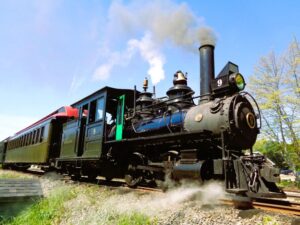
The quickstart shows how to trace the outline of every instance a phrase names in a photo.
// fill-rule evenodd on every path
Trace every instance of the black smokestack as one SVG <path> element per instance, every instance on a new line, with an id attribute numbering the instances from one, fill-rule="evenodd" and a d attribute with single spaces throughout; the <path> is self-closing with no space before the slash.
<path id="1" fill-rule="evenodd" d="M 212 45 L 203 45 L 199 48 L 200 54 L 200 103 L 204 103 L 210 100 L 211 94 L 211 88 L 210 84 L 212 79 L 214 79 L 215 74 L 214 73 L 214 46 Z"/>

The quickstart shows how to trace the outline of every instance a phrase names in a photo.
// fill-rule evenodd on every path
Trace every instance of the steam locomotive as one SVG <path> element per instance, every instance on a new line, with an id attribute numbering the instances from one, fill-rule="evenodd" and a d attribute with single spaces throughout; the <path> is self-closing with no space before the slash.
<path id="1" fill-rule="evenodd" d="M 113 178 L 124 178 L 128 186 L 133 187 L 158 180 L 163 180 L 169 177 L 175 180 L 186 179 L 195 179 L 201 182 L 205 182 L 212 179 L 224 180 L 226 191 L 240 195 L 252 197 L 282 197 L 286 195 L 275 185 L 279 180 L 279 170 L 272 165 L 263 155 L 253 153 L 252 149 L 260 129 L 260 112 L 255 100 L 249 93 L 243 91 L 245 87 L 245 81 L 238 68 L 234 63 L 228 62 L 216 77 L 214 73 L 214 45 L 204 45 L 199 48 L 200 54 L 200 96 L 194 96 L 194 91 L 188 86 L 186 74 L 178 70 L 174 75 L 173 86 L 166 92 L 167 97 L 155 98 L 152 92 L 148 92 L 148 81 L 144 80 L 143 91 L 139 92 L 135 89 L 120 89 L 105 87 L 69 106 L 64 106 L 48 115 L 30 126 L 7 138 L 0 143 L 0 161 L 3 167 L 20 168 L 26 169 L 33 164 L 37 164 L 46 169 L 54 168 L 60 172 L 68 174 L 74 179 L 78 179 L 82 176 L 87 176 L 91 179 L 102 176 L 109 180 Z M 198 98 L 198 104 L 194 103 Z"/>

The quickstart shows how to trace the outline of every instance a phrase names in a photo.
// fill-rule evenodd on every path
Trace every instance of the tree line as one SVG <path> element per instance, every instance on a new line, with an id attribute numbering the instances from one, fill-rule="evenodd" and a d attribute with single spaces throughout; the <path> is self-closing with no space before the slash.
<path id="1" fill-rule="evenodd" d="M 297 170 L 300 170 L 300 46 L 296 37 L 294 37 L 284 52 L 277 54 L 273 51 L 266 55 L 260 58 L 254 69 L 254 74 L 250 77 L 249 88 L 251 93 L 257 101 L 261 109 L 262 131 L 256 144 L 253 149 L 261 152 L 266 155 L 281 168 Z"/>

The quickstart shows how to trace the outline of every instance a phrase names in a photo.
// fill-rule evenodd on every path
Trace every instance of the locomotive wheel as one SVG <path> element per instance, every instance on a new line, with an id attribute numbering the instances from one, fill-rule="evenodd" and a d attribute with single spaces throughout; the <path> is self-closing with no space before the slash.
<path id="1" fill-rule="evenodd" d="M 93 173 L 89 174 L 88 175 L 88 179 L 89 181 L 93 181 L 96 180 L 96 179 L 98 175 Z"/>
<path id="2" fill-rule="evenodd" d="M 73 169 L 69 170 L 69 175 L 71 178 L 71 180 L 75 181 L 79 181 L 81 179 L 82 173 L 81 169 Z"/>
<path id="3" fill-rule="evenodd" d="M 128 186 L 132 188 L 138 187 L 136 186 L 141 183 L 143 179 L 143 177 L 141 176 L 137 176 L 133 174 L 126 174 L 125 177 L 125 181 Z"/>
<path id="4" fill-rule="evenodd" d="M 17 163 L 13 165 L 13 168 L 18 171 L 25 171 L 30 168 L 30 165 L 26 164 L 19 164 Z"/>
<path id="5" fill-rule="evenodd" d="M 2 164 L 2 169 L 10 169 L 10 166 L 7 164 Z"/>
<path id="6" fill-rule="evenodd" d="M 81 177 L 80 174 L 76 173 L 71 175 L 71 180 L 75 181 L 79 181 Z"/>
<path id="7" fill-rule="evenodd" d="M 125 181 L 128 186 L 132 188 L 134 188 L 143 181 L 143 173 L 142 171 L 137 169 L 137 166 L 140 165 L 145 165 L 145 160 L 141 154 L 138 153 L 133 155 L 128 166 L 128 169 L 126 174 L 125 175 Z"/>

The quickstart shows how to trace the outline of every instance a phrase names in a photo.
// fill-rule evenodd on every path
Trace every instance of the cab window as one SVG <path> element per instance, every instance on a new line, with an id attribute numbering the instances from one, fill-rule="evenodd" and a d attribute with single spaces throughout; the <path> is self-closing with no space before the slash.
<path id="1" fill-rule="evenodd" d="M 100 98 L 91 102 L 90 106 L 89 123 L 90 123 L 101 120 L 103 119 L 104 105 L 104 97 Z"/>

